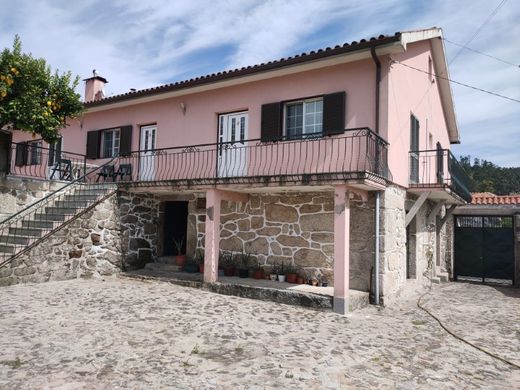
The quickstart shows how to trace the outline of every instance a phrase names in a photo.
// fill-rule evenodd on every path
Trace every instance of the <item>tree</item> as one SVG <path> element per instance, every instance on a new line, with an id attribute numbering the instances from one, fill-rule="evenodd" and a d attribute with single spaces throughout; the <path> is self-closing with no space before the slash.
<path id="1" fill-rule="evenodd" d="M 516 194 L 520 193 L 520 167 L 502 168 L 486 160 L 475 158 L 472 165 L 470 156 L 461 156 L 460 163 L 470 178 L 470 191 L 475 192 L 491 192 L 498 195 L 503 195 Z"/>
<path id="2" fill-rule="evenodd" d="M 83 105 L 79 94 L 74 91 L 79 82 L 79 77 L 72 78 L 71 72 L 60 74 L 57 69 L 54 73 L 44 59 L 34 59 L 31 54 L 22 54 L 22 45 L 19 37 L 15 36 L 12 50 L 5 48 L 0 55 L 0 128 L 9 127 L 40 135 L 47 142 L 54 142 L 59 134 L 59 130 L 67 126 L 66 119 L 79 116 L 83 111 Z"/>

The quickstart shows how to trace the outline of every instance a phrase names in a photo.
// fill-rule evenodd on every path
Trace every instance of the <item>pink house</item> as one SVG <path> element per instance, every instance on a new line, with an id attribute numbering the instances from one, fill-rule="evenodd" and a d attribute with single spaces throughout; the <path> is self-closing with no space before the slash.
<path id="1" fill-rule="evenodd" d="M 350 289 L 371 292 L 376 302 L 391 303 L 405 291 L 427 281 L 426 277 L 447 278 L 451 271 L 451 249 L 444 243 L 445 223 L 454 207 L 470 200 L 465 175 L 450 152 L 450 144 L 460 143 L 441 30 L 434 28 L 363 40 L 266 63 L 104 98 L 102 90 L 106 80 L 97 74 L 86 80 L 85 114 L 62 130 L 60 145 L 47 145 L 21 132 L 12 132 L 13 146 L 7 175 L 69 181 L 88 175 L 64 191 L 83 185 L 116 185 L 122 233 L 120 248 L 124 268 L 136 267 L 146 249 L 155 262 L 174 253 L 173 240 L 182 241 L 182 251 L 193 257 L 198 249 L 204 252 L 204 281 L 211 284 L 219 279 L 219 252 L 248 253 L 266 270 L 274 264 L 292 265 L 308 278 L 328 281 L 334 288 L 334 310 L 342 314 L 348 311 Z"/>

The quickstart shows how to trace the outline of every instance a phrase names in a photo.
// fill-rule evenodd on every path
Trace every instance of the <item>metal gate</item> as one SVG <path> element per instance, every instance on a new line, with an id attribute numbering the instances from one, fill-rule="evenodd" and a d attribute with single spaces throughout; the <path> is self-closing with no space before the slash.
<path id="1" fill-rule="evenodd" d="M 455 258 L 454 275 L 455 280 L 469 280 L 487 282 L 494 282 L 514 284 L 514 233 L 512 216 L 455 216 L 454 243 Z"/>

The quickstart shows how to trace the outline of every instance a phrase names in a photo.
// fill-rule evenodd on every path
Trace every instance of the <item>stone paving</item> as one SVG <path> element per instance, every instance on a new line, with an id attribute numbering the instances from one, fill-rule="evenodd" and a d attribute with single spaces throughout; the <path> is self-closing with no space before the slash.
<path id="1" fill-rule="evenodd" d="M 30 285 L 16 285 L 0 289 L 0 389 L 250 389 L 342 389 L 346 388 L 451 389 L 481 388 L 512 389 L 520 387 L 520 372 L 453 338 L 411 300 L 394 309 L 365 308 L 345 317 L 328 312 L 216 294 L 166 283 L 111 278 L 104 280 L 77 280 Z M 438 287 L 424 299 L 424 304 L 447 322 L 447 326 L 500 355 L 519 362 L 519 323 L 520 297 L 517 290 L 504 290 L 459 283 Z"/>

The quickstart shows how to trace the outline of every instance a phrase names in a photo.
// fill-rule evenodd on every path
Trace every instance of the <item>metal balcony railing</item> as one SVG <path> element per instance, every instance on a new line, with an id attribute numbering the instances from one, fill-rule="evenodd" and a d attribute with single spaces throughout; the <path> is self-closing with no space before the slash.
<path id="1" fill-rule="evenodd" d="M 298 139 L 283 139 L 272 142 L 262 142 L 258 139 L 245 140 L 241 142 L 228 142 L 157 149 L 149 151 L 137 151 L 118 158 L 118 167 L 113 167 L 115 171 L 124 169 L 130 185 L 160 185 L 167 184 L 186 185 L 230 183 L 246 184 L 253 183 L 313 183 L 332 180 L 368 179 L 385 184 L 389 174 L 387 163 L 387 142 L 367 128 L 349 129 L 342 134 L 336 136 L 308 135 Z"/>
<path id="2" fill-rule="evenodd" d="M 450 151 L 446 149 L 437 149 L 433 150 L 413 151 L 409 152 L 409 185 L 413 188 L 436 188 L 441 187 L 450 189 L 463 199 L 469 202 L 471 201 L 470 184 L 470 179 L 460 164 Z"/>
<path id="3" fill-rule="evenodd" d="M 85 155 L 60 150 L 52 147 L 48 148 L 42 146 L 41 140 L 34 140 L 36 141 L 11 143 L 8 159 L 8 174 L 15 176 L 42 179 L 71 181 L 84 175 L 89 167 Z"/>

